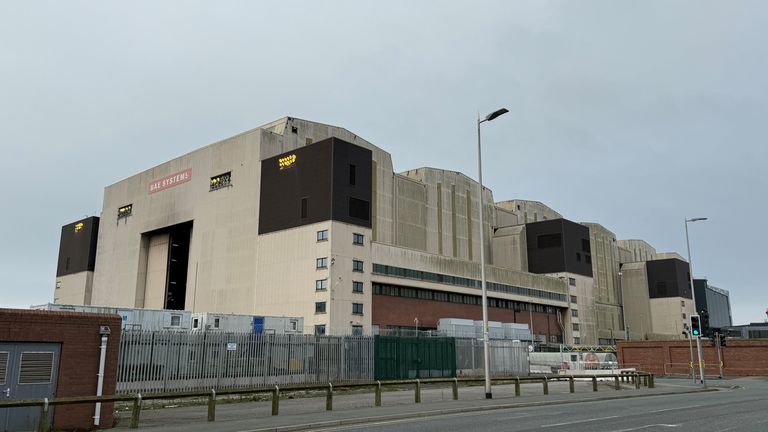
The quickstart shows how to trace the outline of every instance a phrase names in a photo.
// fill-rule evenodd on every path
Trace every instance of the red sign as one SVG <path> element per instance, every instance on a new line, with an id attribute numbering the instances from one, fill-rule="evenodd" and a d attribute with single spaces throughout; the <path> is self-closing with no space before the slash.
<path id="1" fill-rule="evenodd" d="M 188 169 L 172 174 L 157 180 L 152 181 L 149 185 L 149 194 L 151 194 L 191 181 L 192 175 L 192 169 L 188 167 Z"/>

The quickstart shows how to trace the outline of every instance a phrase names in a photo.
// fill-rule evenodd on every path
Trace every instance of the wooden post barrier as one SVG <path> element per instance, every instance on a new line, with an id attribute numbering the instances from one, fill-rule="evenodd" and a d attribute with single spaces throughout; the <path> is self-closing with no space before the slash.
<path id="1" fill-rule="evenodd" d="M 136 395 L 136 397 L 133 402 L 133 406 L 131 418 L 130 429 L 137 429 L 139 425 L 140 416 L 142 401 L 142 397 L 140 393 Z"/>
<path id="2" fill-rule="evenodd" d="M 458 382 L 457 378 L 454 378 L 452 384 L 452 392 L 453 400 L 458 400 Z"/>
<path id="3" fill-rule="evenodd" d="M 210 394 L 208 398 L 208 406 L 207 421 L 211 422 L 216 420 L 215 419 L 216 399 L 216 393 L 214 389 L 212 389 Z"/>
<path id="4" fill-rule="evenodd" d="M 650 374 L 649 377 L 649 388 L 655 388 L 655 378 L 653 374 Z"/>
<path id="5" fill-rule="evenodd" d="M 275 384 L 275 388 L 272 394 L 272 406 L 271 415 L 276 417 L 279 413 L 279 387 Z"/>
<path id="6" fill-rule="evenodd" d="M 546 376 L 544 376 L 543 381 L 543 393 L 544 395 L 548 395 L 549 393 L 548 384 L 548 380 Z"/>
<path id="7" fill-rule="evenodd" d="M 640 384 L 641 386 L 639 374 L 635 374 L 634 379 L 635 385 L 635 389 L 640 389 Z"/>
<path id="8" fill-rule="evenodd" d="M 418 379 L 416 379 L 415 390 L 415 403 L 421 403 L 421 387 L 420 380 Z"/>
<path id="9" fill-rule="evenodd" d="M 620 379 L 618 375 L 617 375 L 613 378 L 615 378 L 615 390 L 621 390 L 621 386 Z"/>
<path id="10" fill-rule="evenodd" d="M 573 376 L 570 376 L 569 379 L 569 391 L 570 393 L 574 393 L 575 391 L 575 382 Z"/>
<path id="11" fill-rule="evenodd" d="M 598 391 L 597 378 L 598 377 L 594 376 L 592 378 L 592 382 L 593 392 L 597 392 Z"/>
<path id="12" fill-rule="evenodd" d="M 518 375 L 515 379 L 515 396 L 518 397 L 521 395 L 521 388 L 520 386 L 521 384 L 519 376 Z"/>
<path id="13" fill-rule="evenodd" d="M 377 379 L 377 384 L 375 390 L 375 406 L 380 407 L 382 404 L 382 391 L 381 382 Z"/>
<path id="14" fill-rule="evenodd" d="M 328 411 L 332 411 L 333 409 L 333 385 L 329 382 L 326 397 L 326 410 Z"/>

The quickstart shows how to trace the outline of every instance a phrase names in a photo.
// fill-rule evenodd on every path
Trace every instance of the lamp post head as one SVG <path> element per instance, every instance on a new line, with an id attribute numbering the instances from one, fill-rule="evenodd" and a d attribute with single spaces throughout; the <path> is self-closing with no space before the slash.
<path id="1" fill-rule="evenodd" d="M 686 223 L 687 222 L 705 221 L 709 219 L 706 217 L 698 217 L 694 218 L 686 219 Z"/>
<path id="2" fill-rule="evenodd" d="M 491 121 L 495 119 L 500 116 L 509 112 L 509 110 L 505 108 L 501 108 L 501 109 L 495 111 L 489 114 L 485 117 L 484 121 Z"/>

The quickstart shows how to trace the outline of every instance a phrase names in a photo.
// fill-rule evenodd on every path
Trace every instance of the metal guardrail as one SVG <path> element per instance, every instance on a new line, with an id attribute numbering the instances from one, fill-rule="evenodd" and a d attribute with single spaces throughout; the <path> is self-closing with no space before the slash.
<path id="1" fill-rule="evenodd" d="M 162 393 L 148 394 L 70 397 L 49 399 L 41 399 L 0 402 L 0 409 L 21 407 L 40 406 L 40 416 L 37 431 L 48 432 L 50 428 L 48 421 L 48 413 L 50 406 L 92 403 L 133 402 L 130 428 L 138 428 L 143 400 L 152 400 L 194 398 L 208 397 L 207 421 L 215 421 L 217 396 L 228 395 L 270 394 L 272 403 L 271 415 L 278 415 L 280 394 L 285 392 L 300 391 L 326 391 L 326 410 L 333 410 L 333 396 L 335 390 L 359 388 L 374 388 L 374 406 L 381 406 L 382 387 L 395 386 L 414 385 L 414 403 L 421 403 L 421 383 L 451 383 L 453 400 L 458 400 L 459 390 L 459 383 L 483 382 L 483 377 L 472 378 L 439 378 L 423 380 L 413 380 L 381 381 L 337 384 L 290 386 L 281 387 L 277 386 L 246 389 L 232 389 Z M 593 393 L 598 391 L 598 379 L 613 378 L 615 390 L 621 390 L 621 382 L 635 383 L 635 389 L 640 389 L 641 385 L 651 388 L 655 387 L 654 374 L 639 372 L 626 372 L 621 374 L 607 375 L 565 375 L 530 377 L 496 377 L 491 380 L 496 383 L 515 383 L 515 397 L 521 396 L 521 384 L 541 382 L 544 396 L 549 394 L 549 381 L 569 381 L 569 393 L 575 393 L 575 379 L 591 379 Z"/>

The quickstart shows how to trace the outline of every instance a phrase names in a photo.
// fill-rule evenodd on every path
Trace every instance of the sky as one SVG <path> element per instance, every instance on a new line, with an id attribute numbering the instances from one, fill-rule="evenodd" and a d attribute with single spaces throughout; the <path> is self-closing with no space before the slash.
<path id="1" fill-rule="evenodd" d="M 542 1 L 224 1 L 39 2 L 0 1 L 0 181 L 6 185 L 0 204 L 0 307 L 23 307 L 52 301 L 61 226 L 101 211 L 104 186 L 208 144 L 288 115 L 344 127 L 391 153 L 396 172 L 427 165 L 459 171 L 476 178 L 476 117 L 506 106 L 511 113 L 483 125 L 484 181 L 498 201 L 517 198 L 542 201 L 571 220 L 601 223 L 622 239 L 645 239 L 658 250 L 686 254 L 684 218 L 709 217 L 690 226 L 694 275 L 730 292 L 734 324 L 763 321 L 768 303 L 767 277 L 762 275 L 768 236 L 759 221 L 768 211 L 768 147 L 765 139 L 768 116 L 768 3 L 761 1 Z"/>

